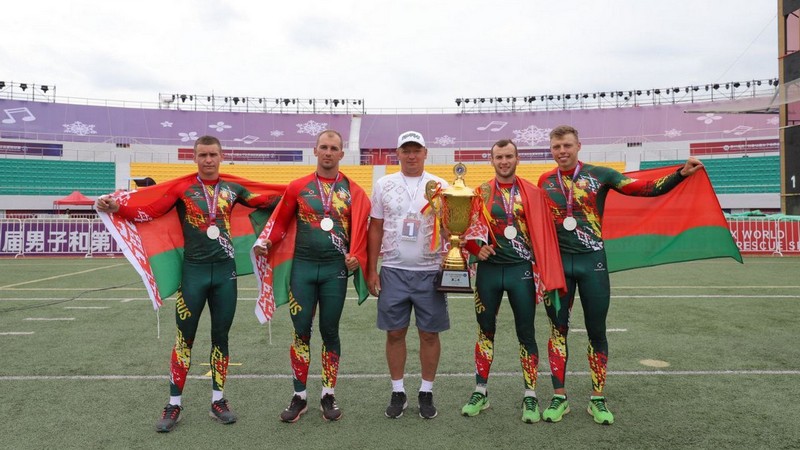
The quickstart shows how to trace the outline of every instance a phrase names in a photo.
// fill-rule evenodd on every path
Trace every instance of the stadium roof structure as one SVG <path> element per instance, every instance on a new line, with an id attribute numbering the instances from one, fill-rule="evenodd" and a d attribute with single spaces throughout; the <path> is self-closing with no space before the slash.
<path id="1" fill-rule="evenodd" d="M 684 113 L 718 113 L 735 114 L 739 113 L 754 114 L 762 113 L 765 114 L 771 114 L 778 113 L 780 106 L 800 102 L 800 77 L 791 81 L 781 84 L 778 88 L 772 95 L 747 97 L 726 101 L 692 105 L 697 107 L 686 109 Z"/>

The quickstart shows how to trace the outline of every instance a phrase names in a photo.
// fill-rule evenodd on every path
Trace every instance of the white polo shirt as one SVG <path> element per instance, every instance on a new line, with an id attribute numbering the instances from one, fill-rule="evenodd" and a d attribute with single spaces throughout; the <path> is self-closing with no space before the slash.
<path id="1" fill-rule="evenodd" d="M 442 246 L 438 245 L 436 250 L 432 252 L 430 246 L 433 233 L 434 215 L 429 209 L 424 214 L 420 212 L 427 203 L 425 196 L 425 185 L 431 180 L 441 183 L 442 190 L 450 186 L 446 181 L 423 170 L 421 177 L 408 177 L 399 172 L 381 177 L 373 187 L 371 217 L 383 220 L 383 237 L 381 246 L 382 266 L 415 271 L 430 271 L 439 269 L 442 261 Z"/>

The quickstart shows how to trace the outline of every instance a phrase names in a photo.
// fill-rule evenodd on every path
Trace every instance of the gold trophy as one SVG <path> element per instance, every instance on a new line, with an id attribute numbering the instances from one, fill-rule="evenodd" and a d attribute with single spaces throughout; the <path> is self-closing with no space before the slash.
<path id="1" fill-rule="evenodd" d="M 444 189 L 441 193 L 442 202 L 434 206 L 434 210 L 443 227 L 449 234 L 450 248 L 442 264 L 437 290 L 441 292 L 472 293 L 469 272 L 467 268 L 467 263 L 461 252 L 462 236 L 469 226 L 472 200 L 474 196 L 473 190 L 465 186 L 464 177 L 467 170 L 465 164 L 459 163 L 453 167 L 456 178 L 451 187 Z M 431 181 L 426 186 L 426 196 L 430 201 L 437 189 L 437 182 Z M 438 202 L 430 202 L 434 204 Z"/>

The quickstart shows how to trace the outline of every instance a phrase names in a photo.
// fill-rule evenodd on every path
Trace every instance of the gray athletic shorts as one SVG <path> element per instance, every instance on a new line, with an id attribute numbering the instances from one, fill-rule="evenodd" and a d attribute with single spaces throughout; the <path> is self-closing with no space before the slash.
<path id="1" fill-rule="evenodd" d="M 450 326 L 447 299 L 445 294 L 436 290 L 435 281 L 438 271 L 415 271 L 405 270 L 388 267 L 382 267 L 380 273 L 381 290 L 378 299 L 377 327 L 382 330 L 388 331 L 401 329 L 409 327 L 412 305 L 415 313 L 415 322 L 418 329 L 427 332 L 439 332 L 448 330 Z"/>

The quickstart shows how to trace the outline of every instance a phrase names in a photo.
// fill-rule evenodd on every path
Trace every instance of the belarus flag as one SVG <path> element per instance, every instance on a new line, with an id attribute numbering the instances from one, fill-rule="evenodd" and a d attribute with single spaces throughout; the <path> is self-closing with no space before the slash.
<path id="1" fill-rule="evenodd" d="M 131 222 L 118 215 L 98 212 L 108 230 L 129 261 L 141 276 L 155 309 L 162 305 L 163 299 L 175 293 L 180 286 L 183 260 L 184 243 L 181 223 L 174 207 L 167 214 L 148 222 Z M 232 210 L 230 232 L 234 247 L 237 275 L 254 273 L 249 254 L 257 236 L 268 219 L 268 213 L 238 203 Z M 156 185 L 129 192 L 121 191 L 112 194 L 118 203 L 134 207 L 148 205 L 165 194 L 171 186 L 188 178 L 195 179 L 196 172 L 188 175 Z M 242 185 L 253 194 L 282 195 L 285 189 L 284 185 L 261 183 L 226 174 L 220 174 L 221 179 Z"/>
<path id="2" fill-rule="evenodd" d="M 731 234 L 705 169 L 702 169 L 686 179 L 668 193 L 657 197 L 642 197 L 626 196 L 610 190 L 606 201 L 602 227 L 610 272 L 684 261 L 724 257 L 730 257 L 742 263 L 742 258 Z M 630 178 L 654 180 L 677 171 L 678 165 L 625 173 Z"/>

